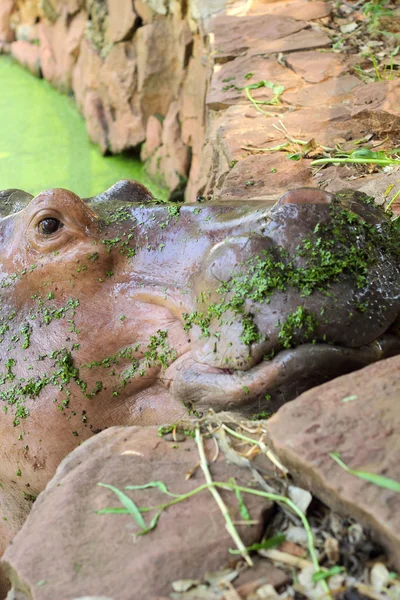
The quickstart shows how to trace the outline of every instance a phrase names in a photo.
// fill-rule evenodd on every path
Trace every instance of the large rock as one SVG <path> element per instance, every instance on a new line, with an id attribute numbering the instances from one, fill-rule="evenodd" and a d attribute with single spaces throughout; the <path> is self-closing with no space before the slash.
<path id="1" fill-rule="evenodd" d="M 10 18 L 15 5 L 14 0 L 3 0 L 0 4 L 0 43 L 9 42 L 14 41 L 14 32 L 11 26 L 11 22 Z"/>
<path id="2" fill-rule="evenodd" d="M 360 87 L 357 94 L 354 98 L 352 116 L 361 122 L 373 132 L 381 136 L 393 136 L 396 144 L 397 142 L 400 129 L 400 117 L 398 109 L 400 90 L 400 80 L 388 80 L 368 84 Z"/>
<path id="3" fill-rule="evenodd" d="M 265 80 L 284 86 L 286 91 L 301 85 L 301 78 L 291 70 L 281 65 L 274 59 L 260 56 L 237 58 L 222 65 L 220 69 L 214 69 L 214 71 L 206 101 L 208 107 L 214 110 L 219 110 L 227 108 L 232 105 L 243 104 L 249 104 L 249 100 L 245 92 L 245 86 Z M 270 101 L 274 96 L 272 89 L 267 87 L 262 87 L 251 91 L 252 97 L 259 101 Z M 268 106 L 263 108 L 268 111 Z"/>
<path id="4" fill-rule="evenodd" d="M 11 55 L 21 64 L 32 72 L 36 76 L 40 76 L 41 70 L 39 48 L 38 46 L 22 40 L 19 40 L 11 43 Z"/>
<path id="5" fill-rule="evenodd" d="M 57 88 L 65 92 L 71 91 L 72 85 L 72 73 L 79 54 L 80 45 L 83 37 L 87 17 L 86 13 L 82 11 L 75 16 L 70 18 L 65 11 L 62 16 L 52 25 L 46 21 L 39 23 L 40 57 L 42 71 L 44 78 L 51 82 Z"/>
<path id="6" fill-rule="evenodd" d="M 280 2 L 270 2 L 270 0 L 253 0 L 249 13 L 252 14 L 265 14 L 285 16 L 300 20 L 304 20 L 309 21 L 323 18 L 329 16 L 331 12 L 331 3 L 324 0 L 292 0 Z"/>
<path id="7" fill-rule="evenodd" d="M 283 406 L 268 422 L 268 435 L 276 453 L 298 482 L 322 500 L 335 511 L 352 516 L 370 528 L 375 537 L 387 550 L 395 567 L 400 569 L 400 494 L 368 482 L 344 471 L 328 454 L 334 452 L 339 453 L 342 460 L 351 468 L 385 476 L 400 482 L 400 413 L 399 409 L 400 387 L 400 357 L 395 357 L 377 363 L 354 373 L 339 378 L 305 393 L 295 400 Z"/>
<path id="8" fill-rule="evenodd" d="M 173 102 L 170 106 L 167 114 L 163 122 L 161 141 L 161 145 L 156 149 L 146 163 L 147 171 L 156 181 L 161 173 L 165 174 L 161 182 L 172 192 L 183 188 L 186 182 L 190 163 L 190 156 L 189 147 L 185 145 L 182 141 L 181 129 L 179 121 L 179 107 L 178 102 Z"/>
<path id="9" fill-rule="evenodd" d="M 99 144 L 103 152 L 110 150 L 116 153 L 128 148 L 135 147 L 145 139 L 145 129 L 137 95 L 137 60 L 133 42 L 122 42 L 113 46 L 107 57 L 103 59 L 89 41 L 84 40 L 81 45 L 80 55 L 73 73 L 73 87 L 78 105 L 84 115 L 88 131 L 92 140 Z"/>
<path id="10" fill-rule="evenodd" d="M 138 16 L 134 10 L 132 0 L 108 0 L 108 14 L 106 34 L 107 41 L 111 44 L 119 42 L 128 39 L 132 35 L 139 20 Z"/>
<path id="11" fill-rule="evenodd" d="M 289 17 L 283 17 L 271 15 L 258 15 L 242 17 L 238 17 L 229 15 L 222 15 L 214 18 L 213 23 L 213 42 L 214 59 L 218 62 L 225 62 L 235 57 L 244 54 L 248 49 L 262 51 L 267 47 L 271 40 L 277 40 L 299 31 L 306 27 L 307 23 L 303 21 L 298 21 Z"/>
<path id="12" fill-rule="evenodd" d="M 122 600 L 138 600 L 170 595 L 172 581 L 184 578 L 201 578 L 206 571 L 219 569 L 229 561 L 228 549 L 235 545 L 226 530 L 223 516 L 209 491 L 205 490 L 196 497 L 170 507 L 161 515 L 156 530 L 137 538 L 138 527 L 130 515 L 118 514 L 98 515 L 96 510 L 121 505 L 113 491 L 97 486 L 98 482 L 114 485 L 120 489 L 127 485 L 143 484 L 153 481 L 163 481 L 172 493 L 187 493 L 205 482 L 202 470 L 196 467 L 199 458 L 195 441 L 189 437 L 178 443 L 157 437 L 157 428 L 115 427 L 107 430 L 81 445 L 61 463 L 54 478 L 37 500 L 23 528 L 3 555 L 2 566 L 10 578 L 17 593 L 23 593 L 32 600 L 47 600 L 89 597 L 107 597 Z M 219 481 L 234 477 L 240 485 L 251 484 L 251 471 L 227 463 L 221 453 L 215 462 L 215 442 L 205 439 L 205 449 L 213 479 Z M 272 506 L 256 496 L 248 496 L 245 503 L 258 525 L 236 526 L 246 546 L 259 539 L 262 533 L 264 512 Z M 137 492 L 127 492 L 139 506 L 154 506 L 168 501 L 172 498 L 153 488 Z M 241 520 L 235 494 L 222 492 L 223 497 L 234 520 Z M 143 516 L 148 524 L 154 513 Z M 187 480 L 186 473 L 194 471 L 193 476 Z"/>

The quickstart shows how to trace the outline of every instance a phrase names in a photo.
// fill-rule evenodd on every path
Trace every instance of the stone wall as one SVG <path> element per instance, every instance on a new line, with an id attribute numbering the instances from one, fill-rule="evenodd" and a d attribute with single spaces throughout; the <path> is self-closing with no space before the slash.
<path id="1" fill-rule="evenodd" d="M 330 191 L 352 187 L 374 196 L 382 204 L 388 185 L 397 185 L 398 171 L 361 172 L 353 166 L 312 169 L 311 161 L 324 147 L 354 150 L 357 140 L 374 138 L 382 148 L 397 142 L 400 123 L 398 112 L 399 78 L 389 77 L 367 84 L 354 68 L 368 67 L 368 59 L 354 53 L 353 44 L 365 44 L 363 36 L 347 40 L 349 52 L 337 51 L 334 46 L 335 25 L 331 2 L 323 0 L 0 0 L 0 50 L 8 51 L 21 63 L 66 93 L 73 93 L 86 121 L 89 136 L 103 151 L 116 153 L 141 146 L 141 155 L 151 176 L 169 188 L 172 197 L 180 195 L 186 186 L 186 200 L 195 201 L 198 196 L 220 200 L 260 200 L 274 202 L 283 193 L 296 186 L 319 186 Z M 362 24 L 362 15 L 345 6 L 349 15 L 339 21 L 347 26 L 355 19 Z M 289 154 L 299 152 L 302 160 L 288 160 Z M 252 86 L 253 105 L 246 93 L 247 85 Z M 304 144 L 309 145 L 309 152 L 302 151 Z"/>
<path id="2" fill-rule="evenodd" d="M 42 76 L 63 92 L 73 94 L 86 122 L 89 136 L 105 152 L 117 153 L 137 147 L 144 142 L 141 152 L 151 176 L 169 188 L 172 194 L 181 192 L 187 183 L 187 199 L 195 200 L 200 157 L 205 135 L 205 98 L 210 69 L 205 33 L 211 16 L 224 8 L 225 0 L 0 0 L 0 48 L 9 53 L 36 75 Z"/>

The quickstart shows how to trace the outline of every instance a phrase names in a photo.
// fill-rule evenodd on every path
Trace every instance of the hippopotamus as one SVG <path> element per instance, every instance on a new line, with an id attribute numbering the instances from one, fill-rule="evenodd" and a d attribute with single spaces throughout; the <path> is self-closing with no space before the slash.
<path id="1" fill-rule="evenodd" d="M 263 416 L 308 388 L 400 351 L 396 322 L 400 310 L 399 235 L 389 216 L 364 194 L 346 191 L 334 195 L 310 187 L 289 191 L 273 206 L 261 201 L 238 203 L 209 202 L 178 205 L 157 201 L 143 185 L 125 179 L 98 196 L 83 200 L 66 189 L 50 189 L 34 197 L 18 189 L 0 192 L 0 293 L 0 398 L 3 409 L 0 414 L 0 476 L 1 536 L 3 547 L 21 525 L 36 495 L 45 487 L 63 457 L 84 440 L 109 426 L 161 424 L 178 420 L 188 411 L 197 415 L 208 409 L 239 411 L 247 416 Z"/>

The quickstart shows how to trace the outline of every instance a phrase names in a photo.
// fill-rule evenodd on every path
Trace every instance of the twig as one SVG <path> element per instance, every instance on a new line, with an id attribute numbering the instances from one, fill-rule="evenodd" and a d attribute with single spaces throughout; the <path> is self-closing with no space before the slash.
<path id="1" fill-rule="evenodd" d="M 262 556 L 268 558 L 272 560 L 281 562 L 288 565 L 302 569 L 307 568 L 313 566 L 312 562 L 303 558 L 299 557 L 280 551 L 276 549 L 261 549 L 257 552 Z"/>
<path id="2" fill-rule="evenodd" d="M 255 440 L 237 432 L 231 429 L 224 424 L 222 424 L 222 428 L 226 431 L 231 435 L 249 443 L 258 446 L 261 450 L 270 459 L 273 464 L 285 474 L 289 472 L 287 468 L 283 466 L 273 452 L 266 446 L 262 440 Z"/>
<path id="3" fill-rule="evenodd" d="M 200 431 L 200 427 L 196 425 L 195 434 L 195 438 L 198 448 L 200 459 L 200 465 L 203 471 L 206 481 L 210 486 L 210 491 L 213 496 L 225 519 L 226 523 L 226 528 L 246 562 L 249 566 L 253 566 L 253 562 L 232 521 L 228 509 L 217 490 L 213 485 L 213 481 L 208 466 L 204 450 L 203 439 Z"/>

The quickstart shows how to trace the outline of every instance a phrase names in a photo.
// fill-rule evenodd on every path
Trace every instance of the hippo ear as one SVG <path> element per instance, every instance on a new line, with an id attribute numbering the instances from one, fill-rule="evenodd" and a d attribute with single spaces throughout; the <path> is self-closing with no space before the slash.
<path id="1" fill-rule="evenodd" d="M 105 203 L 116 202 L 142 203 L 154 201 L 153 196 L 147 188 L 141 184 L 135 181 L 126 179 L 127 180 L 121 180 L 105 191 L 98 195 L 84 200 L 92 206 L 95 211 L 97 206 Z"/>
<path id="2" fill-rule="evenodd" d="M 330 204 L 333 199 L 333 195 L 317 188 L 305 187 L 288 191 L 278 200 L 277 206 L 281 206 L 285 204 Z"/>
<path id="3" fill-rule="evenodd" d="M 6 190 L 0 190 L 0 218 L 4 218 L 22 210 L 27 206 L 33 197 L 32 195 L 21 190 L 17 189 L 10 189 Z"/>

